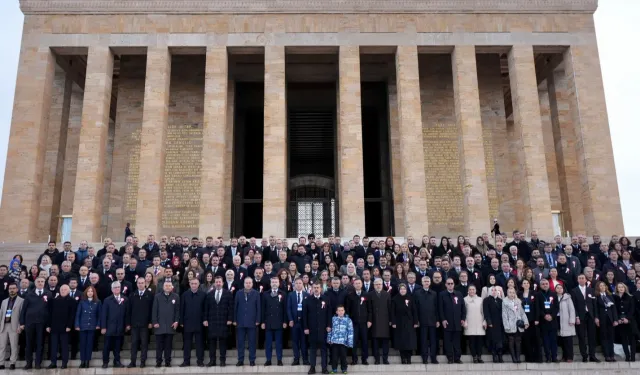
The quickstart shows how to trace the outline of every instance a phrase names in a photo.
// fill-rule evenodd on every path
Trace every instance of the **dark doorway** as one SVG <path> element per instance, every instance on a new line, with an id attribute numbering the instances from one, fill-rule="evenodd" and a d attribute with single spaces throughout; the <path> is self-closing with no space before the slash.
<path id="1" fill-rule="evenodd" d="M 288 121 L 289 191 L 287 237 L 306 236 L 312 232 L 319 237 L 326 237 L 337 230 L 338 211 L 335 184 L 336 87 L 335 82 L 307 82 L 303 83 L 288 83 L 287 88 Z"/>
<path id="2" fill-rule="evenodd" d="M 362 97 L 363 168 L 364 174 L 365 220 L 365 230 L 367 236 L 385 236 L 394 235 L 390 165 L 389 130 L 388 94 L 386 82 L 363 82 L 361 87 Z"/>
<path id="3" fill-rule="evenodd" d="M 262 233 L 263 200 L 264 114 L 264 83 L 237 82 L 235 88 L 234 139 L 233 172 L 233 194 L 231 235 L 235 236 L 244 235 L 248 237 L 260 237 Z"/>

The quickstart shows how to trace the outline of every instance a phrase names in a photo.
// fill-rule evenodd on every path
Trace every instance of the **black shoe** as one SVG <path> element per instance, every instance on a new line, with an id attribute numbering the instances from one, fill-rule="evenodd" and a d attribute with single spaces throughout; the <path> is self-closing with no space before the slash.
<path id="1" fill-rule="evenodd" d="M 352 358 L 351 365 L 357 365 L 358 363 L 358 362 L 357 358 L 353 359 Z"/>
<path id="2" fill-rule="evenodd" d="M 473 363 L 476 364 L 478 363 L 478 358 L 474 356 L 473 359 Z"/>
<path id="3" fill-rule="evenodd" d="M 494 363 L 498 363 L 498 359 L 497 355 L 493 354 L 492 357 L 492 362 Z"/>
<path id="4" fill-rule="evenodd" d="M 67 364 L 63 363 L 61 366 L 61 369 L 67 369 Z"/>
<path id="5" fill-rule="evenodd" d="M 299 360 L 294 360 L 291 365 L 292 366 L 296 366 L 300 365 L 300 364 Z"/>
<path id="6" fill-rule="evenodd" d="M 329 374 L 329 372 L 327 368 L 323 368 L 325 369 L 322 369 L 322 374 Z"/>
<path id="7" fill-rule="evenodd" d="M 389 363 L 388 359 L 384 358 L 382 361 L 383 364 L 385 365 L 389 365 Z"/>
<path id="8" fill-rule="evenodd" d="M 16 365 L 15 364 L 11 364 L 9 368 L 11 370 L 15 370 L 16 369 Z"/>
<path id="9" fill-rule="evenodd" d="M 81 361 L 81 363 L 79 367 L 80 368 L 86 368 L 86 363 L 85 361 Z"/>
<path id="10" fill-rule="evenodd" d="M 271 360 L 267 360 L 264 365 L 265 366 L 271 366 L 272 364 Z"/>
<path id="11" fill-rule="evenodd" d="M 203 367 L 205 366 L 203 361 L 198 361 L 197 364 L 198 367 Z"/>
<path id="12" fill-rule="evenodd" d="M 56 369 L 57 367 L 57 365 L 52 363 L 45 368 L 47 369 Z"/>
<path id="13" fill-rule="evenodd" d="M 251 366 L 255 366 L 255 361 L 250 361 L 249 365 Z"/>
<path id="14" fill-rule="evenodd" d="M 206 366 L 207 367 L 212 367 L 216 366 L 216 362 L 213 360 L 212 360 L 208 362 Z"/>
<path id="15" fill-rule="evenodd" d="M 190 367 L 190 363 L 184 362 L 178 367 Z"/>
<path id="16" fill-rule="evenodd" d="M 278 360 L 277 362 L 277 366 L 283 366 L 283 364 L 282 360 Z"/>
<path id="17" fill-rule="evenodd" d="M 486 363 L 482 360 L 481 356 L 478 356 L 477 359 L 477 363 L 479 364 L 481 364 Z"/>
<path id="18" fill-rule="evenodd" d="M 5 366 L 4 365 L 0 365 L 0 370 L 4 370 L 5 368 Z"/>
<path id="19" fill-rule="evenodd" d="M 453 359 L 448 359 L 448 364 L 453 364 L 454 363 Z"/>
<path id="20" fill-rule="evenodd" d="M 435 358 L 433 358 L 431 362 L 433 364 L 437 364 L 435 365 L 439 364 L 439 361 Z"/>
<path id="21" fill-rule="evenodd" d="M 127 364 L 127 368 L 134 368 L 136 367 L 136 363 L 135 362 L 131 362 L 128 366 Z"/>
<path id="22" fill-rule="evenodd" d="M 401 364 L 406 364 L 406 359 L 405 358 L 401 358 Z"/>
<path id="23" fill-rule="evenodd" d="M 313 366 L 312 365 L 308 371 L 308 374 L 311 375 L 316 373 L 315 367 Z"/>
<path id="24" fill-rule="evenodd" d="M 243 361 L 238 361 L 236 364 L 237 367 L 240 367 L 244 365 Z"/>
<path id="25" fill-rule="evenodd" d="M 562 362 L 558 359 L 555 359 L 551 361 L 554 363 L 558 363 Z"/>
<path id="26" fill-rule="evenodd" d="M 422 362 L 423 364 L 427 364 L 428 363 L 428 359 L 424 358 L 423 357 Z"/>
<path id="27" fill-rule="evenodd" d="M 375 365 L 379 365 L 380 364 L 380 360 L 379 359 L 375 359 L 374 363 Z"/>
<path id="28" fill-rule="evenodd" d="M 463 364 L 463 362 L 459 359 L 457 359 L 453 362 L 456 364 Z"/>
<path id="29" fill-rule="evenodd" d="M 145 361 L 141 361 L 140 366 L 140 368 L 145 368 L 146 366 L 146 365 Z"/>
<path id="30" fill-rule="evenodd" d="M 42 364 L 36 364 L 34 368 L 37 370 L 40 370 L 42 368 L 41 365 Z"/>
<path id="31" fill-rule="evenodd" d="M 310 362 L 307 360 L 303 360 L 303 365 L 306 366 L 310 366 Z"/>
<path id="32" fill-rule="evenodd" d="M 167 363 L 165 363 L 165 367 L 167 367 L 167 368 L 171 367 L 171 363 L 169 362 Z"/>
<path id="33" fill-rule="evenodd" d="M 162 363 L 160 362 L 155 364 L 157 365 L 155 367 L 157 368 L 161 368 L 162 367 Z"/>
<path id="34" fill-rule="evenodd" d="M 102 368 L 104 369 L 108 368 L 108 364 L 107 363 L 103 363 Z"/>
<path id="35" fill-rule="evenodd" d="M 504 361 L 502 355 L 498 355 L 498 363 L 504 363 Z"/>
<path id="36" fill-rule="evenodd" d="M 583 357 L 582 359 L 583 363 L 585 363 L 589 362 L 589 358 L 587 357 Z"/>
<path id="37" fill-rule="evenodd" d="M 114 362 L 114 363 L 113 367 L 116 368 L 123 368 L 125 367 L 121 364 L 123 363 L 118 362 Z"/>
<path id="38" fill-rule="evenodd" d="M 28 370 L 32 369 L 32 365 L 30 364 L 26 364 L 23 368 L 24 370 Z"/>
<path id="39" fill-rule="evenodd" d="M 367 365 L 368 367 L 369 364 L 367 360 L 363 360 L 362 363 L 362 365 Z"/>
<path id="40" fill-rule="evenodd" d="M 226 365 L 226 359 L 221 359 L 220 362 L 220 367 L 225 367 Z M 215 366 L 215 362 L 214 360 L 214 364 Z"/>

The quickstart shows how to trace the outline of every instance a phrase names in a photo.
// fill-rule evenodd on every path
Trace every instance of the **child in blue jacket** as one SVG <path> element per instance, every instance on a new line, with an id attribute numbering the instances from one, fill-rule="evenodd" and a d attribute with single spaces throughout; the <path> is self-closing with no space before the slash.
<path id="1" fill-rule="evenodd" d="M 346 360 L 347 348 L 353 348 L 353 324 L 350 318 L 345 313 L 345 309 L 343 305 L 337 305 L 336 314 L 332 319 L 332 330 L 328 334 L 327 341 L 331 346 L 331 357 L 332 373 L 337 374 L 338 356 L 340 359 L 341 370 L 343 374 L 347 374 L 347 358 Z"/>

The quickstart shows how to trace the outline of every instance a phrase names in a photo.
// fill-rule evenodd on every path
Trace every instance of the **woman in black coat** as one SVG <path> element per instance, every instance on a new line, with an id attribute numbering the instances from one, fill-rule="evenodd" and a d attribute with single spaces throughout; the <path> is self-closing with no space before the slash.
<path id="1" fill-rule="evenodd" d="M 74 327 L 74 323 L 76 311 L 76 301 L 68 295 L 70 290 L 67 285 L 62 285 L 60 292 L 51 302 L 51 312 L 49 316 L 49 321 L 47 325 L 46 331 L 50 333 L 50 348 L 51 364 L 46 368 L 53 369 L 57 368 L 57 364 L 58 346 L 60 345 L 62 357 L 62 369 L 67 368 L 67 364 L 69 357 L 69 333 Z"/>
<path id="2" fill-rule="evenodd" d="M 596 296 L 596 313 L 595 324 L 600 330 L 600 334 L 603 352 L 606 362 L 615 362 L 613 349 L 614 339 L 614 327 L 618 325 L 618 315 L 613 296 L 609 293 L 608 285 L 601 281 L 596 284 L 595 292 Z"/>
<path id="3" fill-rule="evenodd" d="M 621 341 L 627 362 L 635 361 L 636 349 L 635 333 L 636 333 L 634 318 L 635 312 L 635 304 L 634 297 L 629 294 L 627 285 L 623 283 L 618 283 L 616 286 L 616 293 L 614 296 L 615 305 L 618 313 L 618 325 L 616 329 L 617 334 Z"/>
<path id="4" fill-rule="evenodd" d="M 538 326 L 533 323 L 537 320 L 536 301 L 536 293 L 533 291 L 531 282 L 525 278 L 521 284 L 522 291 L 518 293 L 518 297 L 522 302 L 523 308 L 529 322 L 529 327 L 525 329 L 522 340 L 525 344 L 523 347 L 526 362 L 539 362 L 542 360 L 541 349 L 542 344 L 540 338 Z"/>
<path id="5" fill-rule="evenodd" d="M 499 297 L 497 288 L 492 287 L 489 291 L 489 295 L 483 301 L 483 314 L 487 325 L 486 332 L 489 347 L 492 353 L 493 361 L 495 363 L 503 363 L 502 354 L 502 346 L 504 338 L 504 332 L 502 318 L 502 299 Z"/>
<path id="6" fill-rule="evenodd" d="M 418 326 L 418 315 L 416 305 L 411 295 L 407 293 L 407 288 L 405 284 L 400 284 L 398 288 L 399 293 L 392 299 L 390 312 L 395 348 L 400 351 L 402 364 L 411 364 L 411 353 L 416 350 L 417 344 L 416 329 Z"/>

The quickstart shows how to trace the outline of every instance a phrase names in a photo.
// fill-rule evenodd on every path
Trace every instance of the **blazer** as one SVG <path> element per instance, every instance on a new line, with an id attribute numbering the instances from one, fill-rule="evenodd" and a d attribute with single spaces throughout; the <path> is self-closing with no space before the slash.
<path id="1" fill-rule="evenodd" d="M 261 323 L 265 325 L 265 329 L 272 330 L 283 330 L 283 324 L 288 322 L 286 310 L 286 294 L 279 289 L 276 296 L 272 298 L 271 290 L 267 290 L 262 293 Z"/>
<path id="2" fill-rule="evenodd" d="M 596 299 L 594 289 L 589 287 L 585 287 L 585 293 L 584 297 L 578 285 L 571 292 L 575 310 L 576 317 L 580 319 L 581 321 L 586 319 L 587 315 L 592 318 L 596 318 L 595 314 L 596 310 L 595 301 Z"/>
<path id="3" fill-rule="evenodd" d="M 362 289 L 359 297 L 355 291 L 350 292 L 347 296 L 345 302 L 346 314 L 350 317 L 354 324 L 357 323 L 364 325 L 372 320 L 372 315 L 370 302 L 367 293 Z"/>
<path id="4" fill-rule="evenodd" d="M 232 293 L 227 290 L 223 289 L 219 303 L 215 301 L 215 289 L 206 295 L 204 310 L 204 318 L 208 325 L 208 337 L 227 337 L 229 330 L 228 322 L 233 322 L 235 318 L 234 311 L 234 299 Z"/>
<path id="5" fill-rule="evenodd" d="M 129 318 L 130 325 L 135 328 L 142 328 L 147 327 L 151 322 L 151 316 L 154 298 L 153 292 L 146 289 L 141 297 L 138 290 L 132 291 L 129 298 L 127 315 Z"/>
<path id="6" fill-rule="evenodd" d="M 38 296 L 35 289 L 32 290 L 25 295 L 20 316 L 20 325 L 27 326 L 33 324 L 45 324 L 48 322 L 50 311 L 50 303 L 54 296 L 44 287 L 42 296 Z"/>
<path id="7" fill-rule="evenodd" d="M 441 322 L 447 321 L 447 327 L 443 329 L 446 331 L 462 331 L 462 320 L 466 320 L 466 308 L 461 293 L 454 291 L 452 294 L 445 290 L 439 293 L 439 319 Z"/>
<path id="8" fill-rule="evenodd" d="M 11 321 L 8 330 L 10 332 L 16 332 L 20 325 L 20 318 L 23 305 L 24 299 L 17 295 L 13 307 L 11 317 Z M 9 299 L 3 300 L 0 306 L 0 332 L 4 331 L 5 325 L 5 320 L 4 318 L 7 312 L 8 305 Z"/>
<path id="9" fill-rule="evenodd" d="M 206 296 L 206 293 L 199 290 L 194 294 L 190 289 L 183 293 L 180 299 L 180 323 L 183 327 L 183 332 L 199 332 L 203 330 L 203 321 L 205 320 L 204 311 L 204 304 Z"/>
<path id="10" fill-rule="evenodd" d="M 596 318 L 600 320 L 601 328 L 605 324 L 608 326 L 612 326 L 613 322 L 619 319 L 617 311 L 615 304 L 614 295 L 607 295 L 608 298 L 612 305 L 606 306 L 602 298 L 602 294 L 596 298 Z"/>
<path id="11" fill-rule="evenodd" d="M 287 318 L 289 322 L 294 322 L 294 324 L 302 324 L 302 311 L 298 311 L 297 294 L 295 290 L 288 294 L 287 299 L 287 307 L 286 305 Z M 304 291 L 301 291 L 302 295 L 302 304 L 309 295 L 310 294 Z"/>
<path id="12" fill-rule="evenodd" d="M 51 333 L 66 333 L 66 328 L 71 330 L 74 328 L 74 324 L 76 309 L 76 301 L 68 295 L 66 297 L 58 296 L 51 301 L 51 312 L 49 321 L 47 325 L 51 330 Z"/>
<path id="13" fill-rule="evenodd" d="M 415 301 L 418 313 L 418 318 L 421 326 L 435 327 L 438 320 L 438 296 L 436 292 L 432 290 L 426 290 L 421 288 L 414 293 L 414 301 Z"/>
<path id="14" fill-rule="evenodd" d="M 130 324 L 126 313 L 129 302 L 129 299 L 121 295 L 120 294 L 121 299 L 120 304 L 113 294 L 104 300 L 100 314 L 100 326 L 102 329 L 106 329 L 106 336 L 123 336 L 125 332 L 125 327 Z"/>
<path id="15" fill-rule="evenodd" d="M 311 294 L 303 303 L 303 326 L 304 330 L 309 330 L 309 342 L 324 343 L 327 337 L 326 327 L 332 327 L 332 317 L 333 315 L 329 300 L 326 295 L 321 295 L 317 298 Z"/>
<path id="16" fill-rule="evenodd" d="M 243 288 L 236 293 L 234 307 L 235 316 L 233 321 L 237 324 L 237 327 L 246 328 L 255 328 L 260 323 L 261 317 L 261 301 L 259 292 L 252 289 L 246 294 Z"/>
<path id="17" fill-rule="evenodd" d="M 76 309 L 75 318 L 75 328 L 78 328 L 82 331 L 93 331 L 100 326 L 100 312 L 102 305 L 100 301 L 95 300 L 91 301 L 87 300 L 81 300 L 78 305 Z"/>

